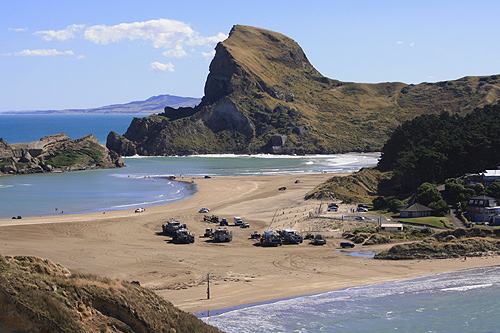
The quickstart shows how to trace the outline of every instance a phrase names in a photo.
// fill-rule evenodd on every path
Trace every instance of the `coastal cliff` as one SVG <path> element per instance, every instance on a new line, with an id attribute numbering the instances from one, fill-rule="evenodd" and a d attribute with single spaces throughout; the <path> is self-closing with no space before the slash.
<path id="1" fill-rule="evenodd" d="M 115 152 L 108 149 L 104 146 L 99 144 L 99 141 L 91 134 L 75 140 L 68 137 L 63 133 L 44 137 L 38 141 L 27 143 L 9 144 L 0 138 L 0 175 L 5 174 L 13 175 L 20 174 L 69 171 L 107 168 L 124 167 L 123 159 Z"/>
<path id="2" fill-rule="evenodd" d="M 438 114 L 442 112 L 461 114 L 471 112 L 474 108 L 498 102 L 500 95 L 500 76 L 466 77 L 453 81 L 410 85 L 398 82 L 373 84 L 343 82 L 325 77 L 312 66 L 301 47 L 293 40 L 279 33 L 254 27 L 236 25 L 232 29 L 227 39 L 217 45 L 205 86 L 204 95 L 200 104 L 195 107 L 174 108 L 166 107 L 163 113 L 144 118 L 135 118 L 123 136 L 113 132 L 108 135 L 107 147 L 123 155 L 178 155 L 204 153 L 260 153 L 289 154 L 358 152 L 379 151 L 387 139 L 387 135 L 400 124 L 422 114 Z"/>

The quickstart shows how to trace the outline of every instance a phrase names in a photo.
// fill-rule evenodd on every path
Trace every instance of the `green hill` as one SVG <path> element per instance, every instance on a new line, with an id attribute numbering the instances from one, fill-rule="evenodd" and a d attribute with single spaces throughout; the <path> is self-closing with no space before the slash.
<path id="1" fill-rule="evenodd" d="M 438 114 L 444 111 L 455 114 L 465 114 L 478 107 L 498 102 L 500 94 L 500 76 L 468 77 L 453 81 L 409 85 L 399 82 L 372 84 L 344 82 L 324 77 L 310 64 L 305 54 L 295 41 L 279 33 L 253 27 L 237 25 L 232 28 L 228 38 L 216 46 L 216 54 L 210 65 L 210 70 L 205 87 L 205 95 L 199 105 L 193 108 L 165 108 L 165 113 L 134 120 L 123 137 L 113 132 L 108 135 L 107 147 L 122 154 L 163 155 L 205 153 L 333 153 L 357 151 L 380 151 L 390 132 L 403 122 L 422 114 Z"/>

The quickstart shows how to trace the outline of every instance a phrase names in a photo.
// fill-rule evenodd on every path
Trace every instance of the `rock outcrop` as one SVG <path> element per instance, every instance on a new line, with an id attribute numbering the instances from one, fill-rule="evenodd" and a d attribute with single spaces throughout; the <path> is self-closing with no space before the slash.
<path id="1" fill-rule="evenodd" d="M 44 137 L 38 141 L 27 143 L 9 144 L 0 138 L 0 175 L 5 174 L 13 175 L 18 174 L 36 173 L 60 171 L 67 171 L 123 167 L 124 163 L 120 155 L 99 144 L 98 140 L 91 134 L 75 140 L 70 139 L 63 133 Z"/>
<path id="2" fill-rule="evenodd" d="M 145 118 L 135 118 L 123 137 L 111 132 L 106 146 L 122 155 L 172 155 L 202 153 L 273 153 L 277 154 L 334 153 L 353 151 L 379 151 L 386 140 L 388 133 L 401 123 L 421 114 L 445 112 L 463 114 L 485 105 L 495 103 L 500 99 L 500 76 L 478 77 L 468 77 L 454 81 L 411 85 L 397 82 L 391 83 L 370 84 L 343 82 L 324 77 L 311 65 L 302 49 L 295 41 L 279 33 L 253 27 L 237 25 L 233 27 L 227 39 L 216 46 L 216 53 L 211 63 L 201 103 L 193 108 L 166 108 L 163 113 Z"/>

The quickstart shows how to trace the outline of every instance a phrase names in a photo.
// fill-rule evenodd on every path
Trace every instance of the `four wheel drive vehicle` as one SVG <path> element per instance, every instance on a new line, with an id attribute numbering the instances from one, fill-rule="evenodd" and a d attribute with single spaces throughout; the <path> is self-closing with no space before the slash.
<path id="1" fill-rule="evenodd" d="M 222 218 L 220 222 L 220 226 L 227 226 L 229 225 L 226 219 L 227 218 Z"/>
<path id="2" fill-rule="evenodd" d="M 143 208 L 137 208 L 135 211 L 135 213 L 141 213 L 145 211 L 145 209 Z"/>
<path id="3" fill-rule="evenodd" d="M 283 191 L 286 190 L 286 187 L 281 187 L 277 190 Z"/>
<path id="4" fill-rule="evenodd" d="M 348 242 L 341 242 L 340 245 L 342 248 L 352 248 L 356 245 L 355 244 Z"/>
<path id="5" fill-rule="evenodd" d="M 326 243 L 326 238 L 325 240 L 321 234 L 317 234 L 314 236 L 314 240 L 312 242 L 313 245 L 325 245 Z"/>
<path id="6" fill-rule="evenodd" d="M 243 224 L 242 218 L 240 217 L 234 217 L 234 225 L 239 226 Z"/>
<path id="7" fill-rule="evenodd" d="M 249 223 L 245 222 L 243 222 L 240 226 L 240 228 L 249 228 L 250 227 Z"/>
<path id="8" fill-rule="evenodd" d="M 210 228 L 206 228 L 204 235 L 204 237 L 211 237 L 213 234 L 213 230 Z"/>
<path id="9" fill-rule="evenodd" d="M 199 211 L 199 213 L 207 213 L 211 210 L 208 208 L 201 208 Z"/>
<path id="10" fill-rule="evenodd" d="M 262 236 L 256 231 L 253 231 L 255 232 L 251 234 L 250 237 L 252 239 L 258 239 Z"/>

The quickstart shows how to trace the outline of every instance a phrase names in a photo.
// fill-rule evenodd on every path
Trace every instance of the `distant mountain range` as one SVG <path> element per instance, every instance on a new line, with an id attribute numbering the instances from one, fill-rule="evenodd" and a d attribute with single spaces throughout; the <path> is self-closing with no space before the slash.
<path id="1" fill-rule="evenodd" d="M 150 115 L 156 113 L 163 113 L 166 106 L 174 108 L 185 107 L 193 107 L 200 103 L 202 99 L 198 98 L 184 97 L 174 96 L 166 94 L 151 97 L 144 101 L 135 101 L 124 104 L 117 104 L 95 108 L 83 109 L 48 110 L 11 111 L 3 112 L 1 114 L 141 114 Z"/>

